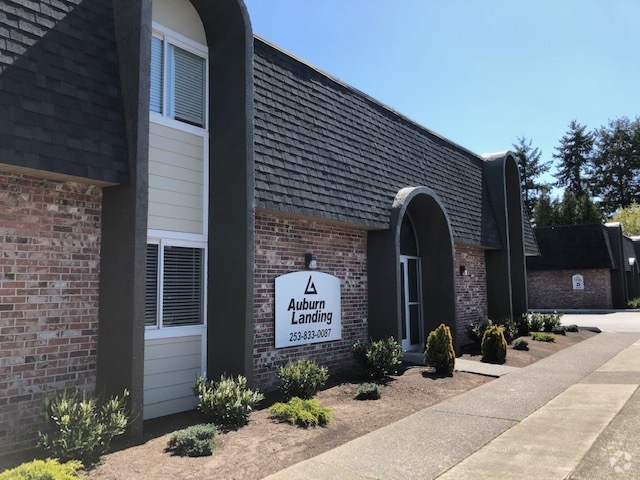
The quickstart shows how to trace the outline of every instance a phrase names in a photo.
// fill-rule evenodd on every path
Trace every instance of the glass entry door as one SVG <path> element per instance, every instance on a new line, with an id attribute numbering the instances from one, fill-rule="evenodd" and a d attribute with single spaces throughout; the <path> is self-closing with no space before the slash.
<path id="1" fill-rule="evenodd" d="M 402 327 L 402 345 L 403 351 L 422 351 L 424 348 L 423 315 L 422 300 L 422 287 L 421 258 L 416 256 L 400 255 Z"/>

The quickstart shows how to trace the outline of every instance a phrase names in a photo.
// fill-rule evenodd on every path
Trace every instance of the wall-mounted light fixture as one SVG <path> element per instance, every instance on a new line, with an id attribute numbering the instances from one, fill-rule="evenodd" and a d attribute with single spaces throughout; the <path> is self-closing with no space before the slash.
<path id="1" fill-rule="evenodd" d="M 460 265 L 459 270 L 461 276 L 467 276 L 469 275 L 469 271 L 467 270 L 466 266 L 462 265 Z"/>
<path id="2" fill-rule="evenodd" d="M 317 267 L 317 258 L 315 254 L 311 253 L 305 253 L 305 267 L 306 269 L 315 270 Z"/>

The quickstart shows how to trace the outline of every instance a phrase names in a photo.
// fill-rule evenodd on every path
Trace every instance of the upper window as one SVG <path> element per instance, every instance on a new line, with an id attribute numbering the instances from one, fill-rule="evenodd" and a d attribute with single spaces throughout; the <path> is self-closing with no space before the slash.
<path id="1" fill-rule="evenodd" d="M 151 50 L 151 67 L 150 110 L 176 120 L 199 127 L 205 128 L 206 96 L 206 57 L 186 48 L 176 45 L 168 36 L 153 32 Z"/>

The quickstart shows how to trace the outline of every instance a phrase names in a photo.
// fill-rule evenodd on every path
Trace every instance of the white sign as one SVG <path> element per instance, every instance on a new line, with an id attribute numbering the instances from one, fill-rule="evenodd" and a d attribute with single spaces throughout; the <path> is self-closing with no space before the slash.
<path id="1" fill-rule="evenodd" d="M 579 274 L 576 274 L 572 276 L 573 289 L 576 290 L 584 290 L 584 281 L 583 276 Z"/>
<path id="2" fill-rule="evenodd" d="M 341 310 L 340 279 L 326 273 L 311 271 L 299 271 L 280 276 L 275 279 L 275 347 L 279 348 L 337 340 L 341 340 Z"/>

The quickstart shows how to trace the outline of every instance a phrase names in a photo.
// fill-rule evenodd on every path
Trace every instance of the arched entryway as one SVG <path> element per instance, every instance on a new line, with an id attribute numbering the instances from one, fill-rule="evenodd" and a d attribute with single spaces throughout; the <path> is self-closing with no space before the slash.
<path id="1" fill-rule="evenodd" d="M 422 260 L 420 256 L 416 234 L 410 215 L 406 212 L 401 223 L 400 236 L 400 275 L 401 293 L 400 297 L 401 317 L 401 340 L 403 351 L 422 351 L 424 347 L 424 320 L 423 309 Z"/>
<path id="2" fill-rule="evenodd" d="M 453 239 L 449 219 L 443 204 L 435 193 L 427 187 L 408 187 L 399 191 L 392 206 L 389 231 L 370 231 L 368 238 L 369 301 L 369 335 L 374 339 L 392 336 L 403 343 L 406 349 L 424 348 L 425 336 L 442 322 L 450 326 L 456 347 L 458 338 L 456 324 L 455 279 L 455 259 Z"/>

